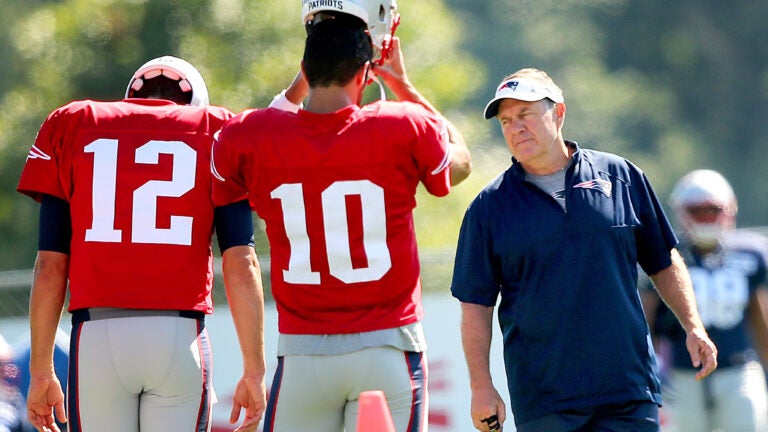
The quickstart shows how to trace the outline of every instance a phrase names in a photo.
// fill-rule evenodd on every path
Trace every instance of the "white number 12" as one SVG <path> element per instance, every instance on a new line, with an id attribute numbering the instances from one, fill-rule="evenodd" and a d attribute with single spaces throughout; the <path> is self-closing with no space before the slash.
<path id="1" fill-rule="evenodd" d="M 176 141 L 159 141 L 151 140 L 135 150 L 135 162 L 142 164 L 158 164 L 160 154 L 169 154 L 173 156 L 172 178 L 168 181 L 152 180 L 145 183 L 133 192 L 132 224 L 131 241 L 137 243 L 190 245 L 192 234 L 192 216 L 170 216 L 170 228 L 157 228 L 157 197 L 180 197 L 189 191 L 194 187 L 196 171 L 196 152 L 184 142 Z M 94 157 L 92 200 L 92 208 L 93 216 L 91 228 L 86 230 L 85 241 L 104 242 L 122 242 L 122 230 L 115 228 L 115 214 L 117 179 L 118 141 L 114 139 L 97 139 L 84 148 L 86 153 L 93 153 Z"/>

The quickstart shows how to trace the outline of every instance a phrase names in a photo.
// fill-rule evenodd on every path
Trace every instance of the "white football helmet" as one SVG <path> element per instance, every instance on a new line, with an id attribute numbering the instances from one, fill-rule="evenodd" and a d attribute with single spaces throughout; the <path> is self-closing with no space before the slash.
<path id="1" fill-rule="evenodd" d="M 0 395 L 2 395 L 2 386 L 4 385 L 3 381 L 8 381 L 16 378 L 18 374 L 18 369 L 12 361 L 13 359 L 13 349 L 11 346 L 1 334 L 0 337 Z"/>
<path id="2" fill-rule="evenodd" d="M 736 197 L 730 183 L 719 173 L 713 170 L 702 169 L 692 171 L 681 178 L 674 187 L 670 197 L 670 203 L 685 235 L 695 245 L 705 247 L 712 247 L 718 243 L 725 232 L 735 227 L 736 214 L 738 209 Z"/>
<path id="3" fill-rule="evenodd" d="M 367 25 L 372 42 L 375 48 L 380 51 L 388 49 L 389 42 L 399 21 L 396 0 L 302 0 L 302 24 L 314 23 L 317 13 L 324 12 L 338 12 L 351 14 L 363 20 Z"/>
<path id="4" fill-rule="evenodd" d="M 129 81 L 125 96 L 127 98 L 132 97 L 132 93 L 141 89 L 144 79 L 150 79 L 162 75 L 174 80 L 178 80 L 181 88 L 183 92 L 192 92 L 192 96 L 190 105 L 197 106 L 204 106 L 209 104 L 207 87 L 202 76 L 196 68 L 191 64 L 183 59 L 171 56 L 163 56 L 148 61 L 137 70 Z"/>

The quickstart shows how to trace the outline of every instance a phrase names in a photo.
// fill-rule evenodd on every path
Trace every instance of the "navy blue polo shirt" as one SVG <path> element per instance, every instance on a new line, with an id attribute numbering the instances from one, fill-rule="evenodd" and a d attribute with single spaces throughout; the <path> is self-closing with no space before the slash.
<path id="1" fill-rule="evenodd" d="M 494 307 L 500 294 L 498 314 L 503 337 L 504 357 L 512 411 L 518 425 L 554 412 L 620 402 L 643 401 L 661 402 L 656 360 L 637 289 L 637 263 L 650 275 L 671 266 L 670 250 L 677 244 L 677 239 L 650 184 L 642 171 L 629 161 L 612 154 L 579 148 L 575 142 L 567 142 L 575 151 L 572 164 L 566 173 L 566 211 L 549 195 L 526 180 L 522 167 L 513 159 L 512 166 L 481 191 L 467 209 L 460 231 L 451 291 L 462 302 Z"/>

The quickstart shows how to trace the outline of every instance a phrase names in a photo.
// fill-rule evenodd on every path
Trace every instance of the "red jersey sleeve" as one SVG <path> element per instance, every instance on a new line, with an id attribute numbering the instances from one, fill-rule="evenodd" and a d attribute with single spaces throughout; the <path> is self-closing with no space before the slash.
<path id="1" fill-rule="evenodd" d="M 222 206 L 248 198 L 248 191 L 246 182 L 244 178 L 244 172 L 241 168 L 245 156 L 242 153 L 242 146 L 239 146 L 237 137 L 243 120 L 252 109 L 240 114 L 226 123 L 215 136 L 211 157 L 212 189 L 213 202 L 215 207 Z"/>
<path id="2" fill-rule="evenodd" d="M 451 160 L 448 131 L 444 119 L 424 110 L 422 116 L 410 116 L 419 135 L 412 150 L 415 159 L 419 167 L 420 179 L 430 194 L 437 196 L 446 196 L 451 190 L 449 169 Z"/>
<path id="3" fill-rule="evenodd" d="M 409 151 L 417 169 L 419 179 L 424 185 L 429 193 L 436 196 L 446 196 L 451 190 L 449 166 L 451 160 L 448 131 L 444 119 L 428 111 L 421 105 L 409 102 L 390 102 L 382 101 L 367 105 L 363 110 L 370 111 L 380 118 L 387 118 L 390 122 L 383 127 L 393 134 L 397 133 L 405 138 L 410 144 Z"/>
<path id="4" fill-rule="evenodd" d="M 56 110 L 44 121 L 29 152 L 16 190 L 37 200 L 41 200 L 43 193 L 67 200 L 70 199 L 60 183 L 59 169 L 61 156 L 61 146 L 56 144 L 61 142 L 61 133 L 66 130 L 66 125 L 61 114 L 67 107 Z"/>

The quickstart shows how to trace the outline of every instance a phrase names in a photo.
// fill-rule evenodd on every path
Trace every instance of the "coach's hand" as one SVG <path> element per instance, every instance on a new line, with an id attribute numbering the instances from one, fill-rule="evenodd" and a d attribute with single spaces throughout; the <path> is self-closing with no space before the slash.
<path id="1" fill-rule="evenodd" d="M 47 432 L 60 432 L 55 420 L 58 419 L 62 424 L 67 421 L 64 402 L 64 395 L 59 381 L 55 375 L 41 377 L 32 377 L 28 393 L 27 402 L 27 408 L 29 421 L 38 431 Z"/>
<path id="2" fill-rule="evenodd" d="M 717 349 L 703 328 L 699 329 L 698 328 L 688 332 L 686 340 L 686 346 L 689 352 L 693 366 L 700 369 L 695 376 L 695 380 L 700 380 L 706 377 L 714 371 L 717 367 Z"/>
<path id="3" fill-rule="evenodd" d="M 265 384 L 263 375 L 259 376 L 243 376 L 238 383 L 233 398 L 233 406 L 230 418 L 230 424 L 235 424 L 240 416 L 241 409 L 245 409 L 245 415 L 242 424 L 233 432 L 255 432 L 265 411 L 266 403 L 266 395 Z"/>
<path id="4" fill-rule="evenodd" d="M 478 431 L 485 432 L 497 432 L 502 430 L 501 426 L 504 422 L 506 418 L 506 410 L 505 405 L 501 397 L 493 386 L 479 390 L 473 390 L 471 404 L 471 416 L 474 426 Z"/>

